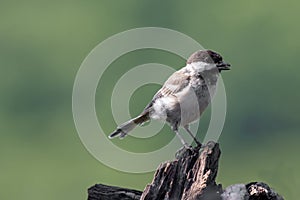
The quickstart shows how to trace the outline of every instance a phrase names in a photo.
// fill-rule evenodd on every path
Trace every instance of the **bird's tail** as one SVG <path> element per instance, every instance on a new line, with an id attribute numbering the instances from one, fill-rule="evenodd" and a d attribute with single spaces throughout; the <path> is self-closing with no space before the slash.
<path id="1" fill-rule="evenodd" d="M 117 127 L 117 128 L 114 132 L 109 135 L 110 140 L 111 139 L 115 137 L 123 138 L 138 125 L 139 125 L 149 120 L 149 114 L 150 113 L 147 112 L 143 113 L 137 117 L 130 120 L 124 123 Z"/>

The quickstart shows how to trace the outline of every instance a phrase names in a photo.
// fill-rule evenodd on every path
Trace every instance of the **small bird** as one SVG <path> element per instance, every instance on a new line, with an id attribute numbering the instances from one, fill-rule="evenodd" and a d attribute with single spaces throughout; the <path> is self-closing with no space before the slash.
<path id="1" fill-rule="evenodd" d="M 215 94 L 219 75 L 221 71 L 230 69 L 230 64 L 224 62 L 222 56 L 217 52 L 210 50 L 199 50 L 192 54 L 188 59 L 186 63 L 186 66 L 175 72 L 170 76 L 159 91 L 154 96 L 151 102 L 148 104 L 140 115 L 118 126 L 116 130 L 108 136 L 110 139 L 118 136 L 123 138 L 138 125 L 140 125 L 151 119 L 155 119 L 168 122 L 171 128 L 177 135 L 184 147 L 189 148 L 189 146 L 179 133 L 178 130 L 180 126 L 185 129 L 199 146 L 201 146 L 201 144 L 195 137 L 189 128 L 189 124 L 197 120 L 210 103 L 212 98 Z"/>

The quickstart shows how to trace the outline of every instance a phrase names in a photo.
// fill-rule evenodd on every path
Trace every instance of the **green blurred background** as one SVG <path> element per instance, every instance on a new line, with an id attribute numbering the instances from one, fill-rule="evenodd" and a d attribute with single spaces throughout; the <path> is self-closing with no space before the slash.
<path id="1" fill-rule="evenodd" d="M 100 42 L 112 35 L 132 28 L 150 26 L 170 28 L 191 36 L 205 47 L 220 52 L 232 66 L 232 70 L 223 75 L 227 93 L 228 109 L 224 130 L 219 141 L 222 151 L 218 180 L 224 187 L 236 183 L 246 183 L 252 181 L 265 181 L 288 199 L 296 199 L 296 190 L 300 187 L 299 158 L 299 131 L 300 95 L 297 88 L 300 84 L 299 54 L 300 44 L 299 10 L 300 2 L 295 0 L 281 1 L 261 1 L 255 0 L 250 2 L 231 0 L 221 2 L 207 1 L 98 1 L 94 0 L 82 1 L 8 1 L 0 0 L 0 95 L 0 137 L 0 199 L 86 199 L 88 187 L 96 183 L 102 183 L 133 188 L 141 190 L 151 181 L 153 173 L 139 174 L 122 173 L 105 166 L 91 156 L 81 143 L 74 126 L 71 107 L 73 82 L 80 64 L 90 51 Z M 108 72 L 111 82 L 107 82 L 107 94 L 111 93 L 109 89 L 115 80 L 125 71 L 138 64 L 153 62 L 167 64 L 177 69 L 183 65 L 184 60 L 162 51 L 146 50 L 129 53 L 117 60 Z M 134 116 L 153 95 L 158 85 L 149 85 L 138 90 L 132 98 L 130 110 Z M 108 134 L 116 126 L 109 116 L 106 121 L 102 121 Z M 97 93 L 97 103 L 101 101 L 101 96 Z M 119 145 L 126 148 L 122 142 L 114 141 Z M 209 118 L 209 110 L 203 118 Z M 152 142 L 144 147 L 152 148 Z M 107 110 L 104 115 L 112 116 Z M 101 103 L 96 108 L 101 111 Z M 131 106 L 137 101 L 138 106 Z"/>

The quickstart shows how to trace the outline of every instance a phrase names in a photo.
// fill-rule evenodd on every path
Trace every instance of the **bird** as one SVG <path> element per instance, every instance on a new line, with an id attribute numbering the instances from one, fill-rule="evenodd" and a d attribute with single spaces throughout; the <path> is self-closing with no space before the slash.
<path id="1" fill-rule="evenodd" d="M 141 125 L 152 119 L 167 122 L 173 131 L 181 141 L 183 147 L 190 148 L 190 146 L 179 133 L 179 127 L 183 127 L 190 136 L 191 136 L 198 146 L 201 146 L 201 142 L 198 141 L 190 129 L 189 125 L 199 119 L 203 112 L 207 108 L 216 92 L 217 82 L 220 75 L 221 71 L 229 70 L 231 69 L 230 64 L 225 62 L 220 54 L 212 50 L 205 50 L 197 50 L 188 58 L 184 67 L 172 74 L 154 96 L 150 102 L 138 116 L 118 126 L 109 136 L 110 139 L 117 137 L 123 138 L 138 125 Z"/>

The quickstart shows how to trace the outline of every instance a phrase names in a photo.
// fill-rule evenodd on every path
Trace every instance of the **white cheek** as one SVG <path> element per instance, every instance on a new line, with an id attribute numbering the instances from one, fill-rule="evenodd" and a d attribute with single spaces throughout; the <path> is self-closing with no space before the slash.
<path id="1" fill-rule="evenodd" d="M 192 63 L 187 66 L 189 68 L 191 68 L 196 71 L 199 72 L 207 70 L 210 70 L 217 67 L 216 66 L 215 64 L 210 64 L 202 62 L 194 62 L 196 63 Z"/>
<path id="2" fill-rule="evenodd" d="M 205 69 L 205 68 L 207 64 L 203 62 L 194 62 L 196 63 L 191 63 L 191 65 L 193 69 L 198 71 L 199 70 Z"/>
<path id="3" fill-rule="evenodd" d="M 217 67 L 216 66 L 215 64 L 206 64 L 205 66 L 205 70 L 211 70 Z"/>

